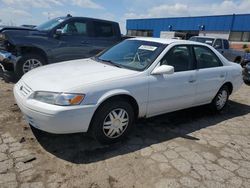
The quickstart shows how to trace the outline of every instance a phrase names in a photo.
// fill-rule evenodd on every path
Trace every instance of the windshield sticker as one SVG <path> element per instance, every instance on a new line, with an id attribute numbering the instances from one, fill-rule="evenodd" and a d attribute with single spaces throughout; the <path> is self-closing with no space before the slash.
<path id="1" fill-rule="evenodd" d="M 141 45 L 138 49 L 151 51 L 155 51 L 157 48 L 158 47 L 146 45 Z"/>
<path id="2" fill-rule="evenodd" d="M 210 44 L 212 44 L 213 41 L 209 40 L 206 40 L 205 43 Z"/>

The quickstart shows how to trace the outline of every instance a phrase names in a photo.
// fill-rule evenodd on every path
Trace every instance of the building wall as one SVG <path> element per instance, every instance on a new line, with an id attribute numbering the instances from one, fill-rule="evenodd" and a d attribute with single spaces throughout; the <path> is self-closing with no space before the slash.
<path id="1" fill-rule="evenodd" d="M 149 30 L 153 31 L 153 37 L 160 37 L 161 31 L 186 31 L 184 32 L 193 31 L 198 31 L 203 30 L 209 32 L 232 32 L 241 31 L 250 32 L 250 14 L 243 14 L 241 15 L 226 15 L 212 16 L 190 17 L 168 18 L 163 18 L 141 19 L 131 19 L 127 20 L 127 25 L 126 23 L 127 30 L 145 30 L 145 31 Z M 203 29 L 202 28 L 203 25 Z"/>

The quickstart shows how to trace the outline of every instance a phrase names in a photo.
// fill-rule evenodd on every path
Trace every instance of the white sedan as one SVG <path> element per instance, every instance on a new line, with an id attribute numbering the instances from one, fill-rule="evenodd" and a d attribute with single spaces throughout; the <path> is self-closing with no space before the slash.
<path id="1" fill-rule="evenodd" d="M 115 142 L 125 137 L 133 126 L 136 118 L 146 118 L 169 112 L 206 104 L 211 104 L 212 110 L 221 111 L 227 103 L 229 95 L 239 89 L 242 83 L 242 70 L 240 65 L 229 62 L 217 51 L 208 45 L 189 41 L 170 40 L 151 38 L 135 38 L 126 40 L 93 58 L 77 60 L 50 65 L 35 69 L 27 73 L 14 87 L 14 93 L 16 101 L 27 121 L 31 126 L 47 132 L 59 134 L 64 133 L 91 132 L 98 141 L 105 144 Z"/>

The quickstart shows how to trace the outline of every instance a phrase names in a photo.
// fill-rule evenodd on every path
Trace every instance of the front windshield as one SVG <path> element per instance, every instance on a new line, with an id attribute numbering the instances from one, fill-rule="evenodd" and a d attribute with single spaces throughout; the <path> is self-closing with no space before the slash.
<path id="1" fill-rule="evenodd" d="M 58 25 L 66 19 L 64 18 L 57 18 L 50 20 L 36 27 L 35 28 L 35 29 L 43 31 L 47 31 L 52 29 L 53 28 Z"/>
<path id="2" fill-rule="evenodd" d="M 117 66 L 127 68 L 129 69 L 141 71 L 145 69 L 150 66 L 153 62 L 163 50 L 166 46 L 166 45 L 159 43 L 146 41 L 136 40 L 126 40 L 111 48 L 97 57 L 98 60 L 102 61 L 109 62 Z"/>
<path id="3" fill-rule="evenodd" d="M 209 38 L 195 37 L 191 37 L 190 40 L 193 41 L 204 43 L 212 46 L 214 41 L 214 39 L 213 38 Z"/>

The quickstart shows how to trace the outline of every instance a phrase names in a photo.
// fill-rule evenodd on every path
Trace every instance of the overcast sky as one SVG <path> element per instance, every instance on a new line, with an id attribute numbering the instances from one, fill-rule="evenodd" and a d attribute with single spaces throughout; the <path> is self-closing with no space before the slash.
<path id="1" fill-rule="evenodd" d="M 196 16 L 199 15 L 212 15 L 240 13 L 250 13 L 250 0 L 176 0 L 98 0 L 25 0 L 0 0 L 0 16 L 1 24 L 13 25 L 30 24 L 39 24 L 51 18 L 59 16 L 63 16 L 69 13 L 75 16 L 80 16 L 91 17 L 114 20 L 120 23 L 123 33 L 125 32 L 125 24 L 126 19 L 135 18 L 158 17 Z"/>

